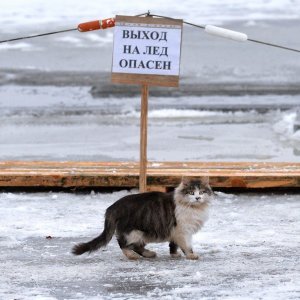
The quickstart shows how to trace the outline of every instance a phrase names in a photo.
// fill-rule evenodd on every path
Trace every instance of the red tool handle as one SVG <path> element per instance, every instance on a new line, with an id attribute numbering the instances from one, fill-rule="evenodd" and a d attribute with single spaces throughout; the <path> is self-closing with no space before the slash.
<path id="1" fill-rule="evenodd" d="M 79 24 L 77 29 L 81 32 L 84 32 L 96 30 L 109 28 L 115 26 L 115 19 L 113 18 L 108 18 L 108 19 L 92 21 L 84 23 Z"/>

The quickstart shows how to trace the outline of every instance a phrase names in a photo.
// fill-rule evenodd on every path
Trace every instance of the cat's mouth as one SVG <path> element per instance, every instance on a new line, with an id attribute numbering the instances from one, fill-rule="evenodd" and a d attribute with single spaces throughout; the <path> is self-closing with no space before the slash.
<path id="1" fill-rule="evenodd" d="M 198 198 L 200 199 L 196 199 L 192 202 L 197 203 L 202 203 L 206 202 L 204 198 Z"/>
<path id="2" fill-rule="evenodd" d="M 202 197 L 198 199 L 194 199 L 196 200 L 193 202 L 203 204 L 204 203 L 208 203 L 212 200 L 208 197 Z"/>

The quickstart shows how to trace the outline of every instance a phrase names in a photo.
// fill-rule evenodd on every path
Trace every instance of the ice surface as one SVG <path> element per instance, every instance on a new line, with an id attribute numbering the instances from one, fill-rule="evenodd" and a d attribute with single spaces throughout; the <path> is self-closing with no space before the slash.
<path id="1" fill-rule="evenodd" d="M 95 19 L 112 17 L 117 14 L 123 14 L 134 15 L 147 12 L 149 10 L 153 13 L 175 17 L 179 17 L 203 24 L 204 23 L 220 23 L 224 21 L 229 21 L 244 20 L 248 21 L 259 20 L 265 20 L 292 19 L 299 18 L 300 6 L 300 0 L 279 0 L 265 1 L 253 0 L 248 2 L 240 0 L 229 0 L 222 2 L 215 0 L 209 0 L 201 1 L 201 6 L 197 0 L 189 0 L 184 2 L 177 0 L 166 0 L 162 2 L 158 0 L 146 1 L 140 1 L 136 0 L 128 2 L 120 0 L 116 0 L 113 2 L 94 1 L 84 2 L 77 0 L 53 0 L 48 2 L 35 0 L 26 0 L 26 6 L 23 0 L 12 0 L 8 1 L 1 1 L 0 6 L 0 16 L 2 23 L 1 30 L 5 31 L 37 24 L 56 23 L 63 27 L 64 26 L 77 25 L 77 23 Z"/>
<path id="2" fill-rule="evenodd" d="M 158 253 L 158 258 L 153 260 L 142 259 L 136 262 L 127 261 L 122 254 L 114 238 L 106 248 L 94 254 L 75 257 L 70 254 L 71 246 L 78 242 L 86 241 L 100 233 L 103 228 L 103 216 L 106 208 L 119 198 L 132 192 L 121 191 L 110 194 L 84 194 L 44 193 L 26 194 L 0 193 L 0 299 L 7 299 L 159 299 L 279 299 L 290 300 L 299 298 L 300 264 L 299 254 L 300 228 L 299 210 L 300 206 L 300 195 L 237 195 L 218 193 L 211 210 L 211 216 L 205 227 L 194 238 L 194 250 L 201 255 L 200 261 L 188 261 L 183 258 L 173 260 L 169 257 L 167 244 L 152 244 L 148 247 Z"/>
<path id="3" fill-rule="evenodd" d="M 125 98 L 108 98 L 96 99 L 92 98 L 87 87 L 41 87 L 19 86 L 0 86 L 0 160 L 52 160 L 127 161 L 139 159 L 139 133 L 140 101 L 139 97 Z M 299 103 L 299 96 L 246 96 L 240 97 L 215 96 L 207 97 L 149 98 L 149 129 L 148 154 L 149 160 L 162 161 L 270 161 L 299 161 L 299 139 L 292 131 L 295 120 L 295 109 L 287 110 L 273 109 L 275 105 L 290 104 L 292 108 Z M 250 108 L 258 107 L 262 104 L 268 107 L 261 112 Z M 214 107 L 231 107 L 233 111 L 221 111 Z M 242 112 L 238 107 L 245 107 Z"/>
<path id="4" fill-rule="evenodd" d="M 26 51 L 38 50 L 37 49 L 39 48 L 34 48 L 31 44 L 24 42 L 17 42 L 19 43 L 9 44 L 0 44 L 0 51 L 9 50 Z"/>

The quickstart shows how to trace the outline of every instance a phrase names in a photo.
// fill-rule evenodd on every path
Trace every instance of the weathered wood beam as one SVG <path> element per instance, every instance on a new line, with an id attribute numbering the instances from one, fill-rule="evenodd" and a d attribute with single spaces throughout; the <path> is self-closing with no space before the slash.
<path id="1" fill-rule="evenodd" d="M 209 176 L 211 186 L 217 188 L 261 189 L 272 188 L 299 188 L 300 192 L 300 163 L 274 163 L 269 162 L 265 163 L 247 162 L 149 162 L 147 168 L 148 177 L 147 182 L 149 189 L 173 187 L 177 185 L 183 176 L 190 177 Z M 86 188 L 107 187 L 111 188 L 134 187 L 138 187 L 139 183 L 139 164 L 136 162 L 68 162 L 20 161 L 8 161 L 4 162 L 0 162 L 0 187 L 24 187 L 67 188 L 71 187 Z"/>

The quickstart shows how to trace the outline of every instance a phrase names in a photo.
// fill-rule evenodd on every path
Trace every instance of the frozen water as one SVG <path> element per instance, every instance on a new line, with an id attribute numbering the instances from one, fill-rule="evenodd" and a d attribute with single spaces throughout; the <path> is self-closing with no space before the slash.
<path id="1" fill-rule="evenodd" d="M 27 51 L 35 51 L 40 49 L 36 47 L 33 47 L 30 43 L 22 42 L 18 42 L 20 43 L 8 44 L 0 44 L 0 51 L 10 50 Z"/>
<path id="2" fill-rule="evenodd" d="M 183 258 L 173 260 L 169 257 L 167 244 L 152 244 L 148 247 L 158 253 L 158 258 L 152 260 L 142 259 L 136 262 L 127 261 L 122 255 L 115 239 L 104 249 L 94 254 L 75 257 L 70 254 L 71 246 L 78 242 L 86 241 L 99 234 L 103 227 L 103 216 L 106 208 L 119 198 L 132 192 L 121 191 L 110 194 L 84 194 L 44 193 L 26 194 L 0 193 L 0 299 L 177 299 L 279 299 L 290 300 L 299 298 L 300 264 L 299 258 L 300 226 L 299 214 L 300 204 L 300 195 L 261 195 L 251 194 L 237 195 L 218 193 L 211 210 L 211 216 L 205 227 L 194 238 L 194 250 L 201 255 L 200 261 L 188 261 Z"/>
<path id="3" fill-rule="evenodd" d="M 134 0 L 129 3 L 121 0 L 116 0 L 113 2 L 102 2 L 94 1 L 84 2 L 77 0 L 53 0 L 50 2 L 43 2 L 36 0 L 27 0 L 24 6 L 24 0 L 11 0 L 9 1 L 1 1 L 0 6 L 0 16 L 3 24 L 1 29 L 5 31 L 10 31 L 15 30 L 19 27 L 33 26 L 38 23 L 39 24 L 55 23 L 61 26 L 65 25 L 76 24 L 81 21 L 112 17 L 117 14 L 125 14 L 134 15 L 147 12 L 149 10 L 153 13 L 161 14 L 169 16 L 186 18 L 192 21 L 202 23 L 207 22 L 220 23 L 226 21 L 246 20 L 247 21 L 289 19 L 299 18 L 300 4 L 300 0 L 289 0 L 265 1 L 253 0 L 249 2 L 238 0 L 229 0 L 222 2 L 215 0 L 214 1 L 208 0 L 202 1 L 200 6 L 199 1 L 193 0 L 185 1 L 183 6 L 182 1 L 176 0 L 167 0 L 163 2 L 158 0 L 146 1 L 142 1 Z"/>
<path id="4" fill-rule="evenodd" d="M 88 87 L 41 87 L 1 86 L 0 91 L 0 160 L 7 160 L 79 160 L 126 161 L 139 159 L 139 119 L 140 99 L 136 97 L 128 98 L 109 98 L 95 99 L 90 96 Z M 150 98 L 148 156 L 150 160 L 175 161 L 191 161 L 195 160 L 210 161 L 299 161 L 299 140 L 292 130 L 295 120 L 295 110 L 287 110 L 273 109 L 275 103 L 296 106 L 299 101 L 299 96 L 247 96 L 239 97 L 217 96 L 206 97 Z M 213 107 L 223 106 L 232 107 L 233 111 L 221 111 Z M 261 103 L 270 109 L 259 111 Z M 245 107 L 242 112 L 238 107 Z M 172 151 L 165 151 L 171 147 Z M 257 106 L 258 110 L 252 109 Z"/>

